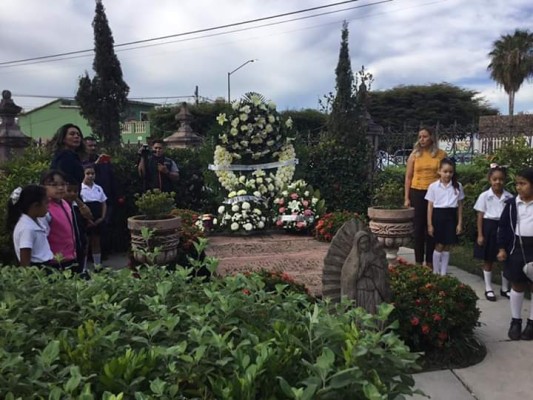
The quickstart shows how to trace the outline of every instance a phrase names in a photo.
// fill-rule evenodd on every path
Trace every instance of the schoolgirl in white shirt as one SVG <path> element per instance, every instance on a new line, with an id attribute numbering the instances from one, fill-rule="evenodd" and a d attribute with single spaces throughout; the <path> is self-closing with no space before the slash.
<path id="1" fill-rule="evenodd" d="M 477 211 L 477 237 L 474 249 L 474 258 L 483 260 L 483 271 L 485 286 L 485 296 L 488 301 L 497 301 L 492 286 L 492 268 L 494 263 L 497 259 L 498 248 L 497 241 L 497 233 L 499 221 L 503 210 L 505 206 L 505 201 L 513 197 L 510 193 L 504 190 L 504 186 L 506 178 L 506 171 L 496 164 L 492 164 L 488 174 L 488 180 L 491 187 L 480 194 L 473 208 Z M 502 285 L 500 293 L 503 297 L 509 298 L 509 281 L 504 277 L 502 272 Z"/>
<path id="2" fill-rule="evenodd" d="M 429 186 L 425 199 L 428 201 L 428 234 L 434 238 L 435 242 L 435 249 L 433 253 L 433 272 L 437 274 L 446 275 L 449 262 L 450 253 L 449 252 L 451 245 L 458 243 L 457 235 L 462 234 L 462 221 L 464 192 L 461 184 L 457 181 L 457 177 L 455 171 L 455 164 L 450 158 L 446 158 L 441 161 L 438 172 L 440 179 Z"/>
<path id="3" fill-rule="evenodd" d="M 48 196 L 45 188 L 37 185 L 28 185 L 23 188 L 17 188 L 11 193 L 7 208 L 7 226 L 13 230 L 13 241 L 15 253 L 20 265 L 25 266 L 35 265 L 38 266 L 47 266 L 54 257 L 47 239 L 47 231 L 46 226 L 41 219 L 48 213 Z"/>

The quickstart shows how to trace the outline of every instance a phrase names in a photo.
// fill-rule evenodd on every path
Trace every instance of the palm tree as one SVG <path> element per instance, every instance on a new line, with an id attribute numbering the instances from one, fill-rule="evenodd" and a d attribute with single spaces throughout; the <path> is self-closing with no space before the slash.
<path id="1" fill-rule="evenodd" d="M 489 54 L 491 61 L 488 67 L 492 79 L 505 90 L 509 97 L 509 115 L 513 116 L 514 110 L 514 102 L 515 96 L 525 79 L 533 77 L 533 34 L 526 30 L 516 29 L 513 35 L 509 34 L 503 35 L 497 40 L 493 44 L 492 50 Z"/>

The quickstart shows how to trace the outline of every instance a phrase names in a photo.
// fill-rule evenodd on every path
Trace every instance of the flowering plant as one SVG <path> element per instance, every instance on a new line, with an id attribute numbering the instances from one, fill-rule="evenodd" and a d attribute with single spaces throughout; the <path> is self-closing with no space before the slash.
<path id="1" fill-rule="evenodd" d="M 191 210 L 185 209 L 173 209 L 170 214 L 181 218 L 180 233 L 180 241 L 178 246 L 184 253 L 189 253 L 194 246 L 194 242 L 197 242 L 199 237 L 204 237 L 204 226 L 199 214 Z"/>
<path id="2" fill-rule="evenodd" d="M 428 351 L 443 349 L 450 353 L 450 348 L 466 342 L 473 337 L 475 327 L 479 325 L 478 321 L 480 312 L 476 305 L 477 297 L 473 289 L 451 276 L 439 276 L 434 274 L 426 267 L 410 265 L 404 261 L 401 265 L 389 267 L 391 288 L 393 293 L 393 304 L 395 308 L 390 317 L 399 321 L 399 328 L 398 332 L 413 351 Z"/>
<path id="3" fill-rule="evenodd" d="M 276 226 L 291 231 L 303 231 L 312 228 L 318 218 L 324 212 L 324 200 L 320 200 L 320 192 L 314 189 L 303 180 L 299 180 L 290 184 L 273 200 L 273 204 Z"/>
<path id="4" fill-rule="evenodd" d="M 265 211 L 265 206 L 260 197 L 254 195 L 250 195 L 244 189 L 237 192 L 234 191 L 229 193 L 226 203 L 222 205 L 218 208 L 218 216 L 213 220 L 213 224 L 223 230 L 228 230 L 233 233 L 248 232 L 264 229 L 267 223 L 267 219 Z"/>
<path id="5" fill-rule="evenodd" d="M 331 241 L 336 233 L 342 226 L 346 222 L 352 219 L 363 220 L 364 222 L 365 218 L 357 213 L 346 211 L 337 211 L 328 213 L 320 217 L 315 227 L 314 233 L 317 240 L 327 242 L 331 242 Z"/>

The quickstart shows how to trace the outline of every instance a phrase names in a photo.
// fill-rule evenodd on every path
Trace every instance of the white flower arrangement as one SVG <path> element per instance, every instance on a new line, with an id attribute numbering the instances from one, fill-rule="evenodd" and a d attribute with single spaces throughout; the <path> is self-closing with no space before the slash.
<path id="1" fill-rule="evenodd" d="M 315 190 L 303 180 L 299 180 L 290 184 L 273 201 L 273 209 L 275 216 L 275 225 L 280 228 L 290 231 L 305 231 L 311 229 L 319 217 L 325 212 L 324 201 L 320 199 L 320 192 Z"/>
<path id="2" fill-rule="evenodd" d="M 249 195 L 244 191 L 240 191 L 239 195 L 233 192 L 235 195 L 229 198 L 226 204 L 221 205 L 218 209 L 218 216 L 214 221 L 219 228 L 228 230 L 233 233 L 249 233 L 253 231 L 261 230 L 265 228 L 267 224 L 267 219 L 265 210 L 261 199 L 253 195 Z"/>
<path id="3" fill-rule="evenodd" d="M 219 136 L 219 142 L 215 149 L 213 166 L 209 167 L 215 171 L 221 186 L 229 192 L 229 201 L 236 196 L 242 196 L 241 191 L 256 199 L 252 202 L 244 201 L 232 202 L 219 207 L 218 226 L 233 231 L 263 229 L 268 221 L 264 213 L 258 218 L 249 216 L 250 210 L 260 210 L 284 187 L 290 183 L 294 174 L 296 161 L 294 148 L 285 133 L 292 128 L 292 119 L 282 122 L 273 102 L 266 102 L 259 94 L 247 94 L 243 99 L 232 104 L 233 115 L 220 114 L 217 118 L 218 123 L 228 129 Z"/>

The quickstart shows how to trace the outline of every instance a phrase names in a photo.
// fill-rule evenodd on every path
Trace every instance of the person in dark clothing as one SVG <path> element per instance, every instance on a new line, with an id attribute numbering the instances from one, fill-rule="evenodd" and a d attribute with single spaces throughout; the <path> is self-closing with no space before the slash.
<path id="1" fill-rule="evenodd" d="M 58 170 L 63 172 L 66 176 L 69 184 L 73 185 L 77 185 L 78 194 L 80 193 L 84 175 L 83 165 L 81 160 L 85 152 L 85 146 L 83 142 L 83 136 L 80 128 L 72 123 L 67 123 L 59 128 L 49 144 L 54 154 L 50 167 L 51 170 Z M 89 208 L 82 202 L 80 197 L 78 196 L 75 203 L 84 218 L 88 219 L 92 219 L 92 215 Z"/>
<path id="2" fill-rule="evenodd" d="M 170 192 L 174 191 L 174 184 L 179 178 L 179 171 L 175 162 L 169 158 L 164 156 L 164 142 L 158 139 L 152 142 L 152 150 L 153 154 L 149 154 L 149 149 L 141 149 L 141 157 L 138 166 L 139 175 L 144 179 L 144 190 L 154 189 L 158 189 L 164 192 Z"/>

